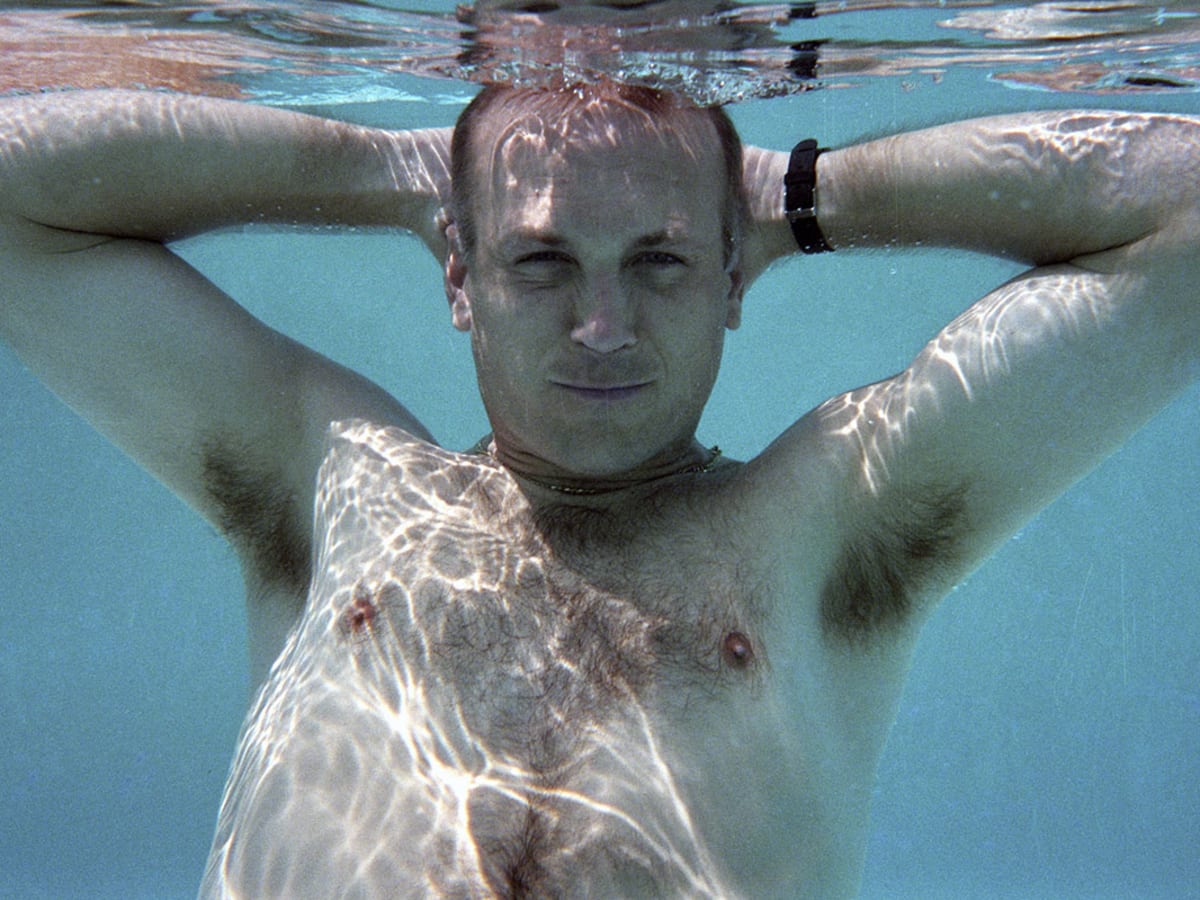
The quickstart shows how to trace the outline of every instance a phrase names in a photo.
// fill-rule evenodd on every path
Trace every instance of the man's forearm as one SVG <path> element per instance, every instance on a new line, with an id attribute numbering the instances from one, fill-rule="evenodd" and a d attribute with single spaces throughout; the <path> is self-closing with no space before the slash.
<path id="1" fill-rule="evenodd" d="M 968 249 L 1033 263 L 1060 262 L 1130 243 L 1169 225 L 1176 210 L 1195 204 L 1200 170 L 1200 122 L 1175 116 L 1067 112 L 1001 117 L 964 122 L 905 134 L 826 153 L 817 164 L 817 220 L 832 247 L 935 246 Z M 758 163 L 761 199 L 756 214 L 760 247 L 772 258 L 795 251 L 782 212 L 782 175 L 787 163 L 787 154 L 774 153 Z"/>
<path id="2" fill-rule="evenodd" d="M 255 222 L 403 227 L 418 233 L 431 247 L 438 241 L 434 221 L 447 180 L 449 130 L 397 132 L 370 129 L 279 110 L 205 98 L 142 92 L 72 92 L 6 100 L 0 104 L 0 211 L 55 228 L 117 236 L 168 240 L 228 225 Z"/>

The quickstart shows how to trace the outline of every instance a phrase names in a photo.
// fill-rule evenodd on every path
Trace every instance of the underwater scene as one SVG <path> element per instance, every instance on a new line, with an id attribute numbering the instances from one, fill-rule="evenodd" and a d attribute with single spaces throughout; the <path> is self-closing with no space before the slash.
<path id="1" fill-rule="evenodd" d="M 649 2 L 354 0 L 53 2 L 0 4 L 0 98 L 102 88 L 180 92 L 255 103 L 389 129 L 449 127 L 482 84 L 566 84 L 604 78 L 669 89 L 726 109 L 746 143 L 784 151 L 807 136 L 830 148 L 962 118 L 1041 109 L 1091 108 L 1200 114 L 1200 4 L 1096 0 L 1027 3 L 822 0 L 813 3 Z M 1031 521 L 950 595 L 924 627 L 877 777 L 861 897 L 867 898 L 1182 898 L 1196 895 L 1200 872 L 1200 387 L 1194 384 L 1102 464 Z M 183 898 L 197 895 L 242 723 L 253 701 L 244 589 L 237 557 L 221 535 L 48 391 L 4 343 L 0 347 L 0 898 Z M 927 247 L 801 256 L 774 265 L 750 291 L 697 436 L 732 459 L 751 460 L 802 415 L 832 395 L 900 372 L 947 321 L 1024 267 L 994 258 Z M 466 450 L 488 431 L 467 337 L 451 328 L 441 268 L 414 236 L 382 229 L 254 226 L 185 238 L 172 248 L 259 319 L 398 395 L 446 449 Z"/>

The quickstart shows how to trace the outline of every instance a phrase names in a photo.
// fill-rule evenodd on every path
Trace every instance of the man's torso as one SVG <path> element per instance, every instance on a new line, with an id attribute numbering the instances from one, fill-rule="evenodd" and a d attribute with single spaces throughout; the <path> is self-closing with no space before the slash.
<path id="1" fill-rule="evenodd" d="M 846 709 L 847 699 L 879 692 L 842 690 L 831 680 L 862 674 L 822 636 L 808 586 L 742 527 L 736 466 L 648 488 L 614 511 L 565 506 L 534 512 L 508 473 L 491 461 L 442 451 L 399 432 L 352 422 L 335 438 L 318 487 L 315 576 L 308 604 L 247 725 L 225 800 L 204 891 L 216 894 L 223 881 L 251 896 L 302 896 L 362 888 L 365 896 L 763 896 L 852 890 L 858 867 L 875 760 L 893 698 L 872 696 L 867 709 Z"/>

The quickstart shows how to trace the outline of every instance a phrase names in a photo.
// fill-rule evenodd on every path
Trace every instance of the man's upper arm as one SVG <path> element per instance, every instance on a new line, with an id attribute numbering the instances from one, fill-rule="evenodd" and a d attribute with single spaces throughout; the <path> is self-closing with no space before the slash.
<path id="1" fill-rule="evenodd" d="M 312 488 L 329 420 L 357 415 L 387 421 L 428 436 L 408 412 L 379 388 L 263 325 L 161 244 L 60 231 L 13 218 L 0 225 L 0 332 L 30 369 L 73 408 L 232 538 L 266 578 L 294 577 L 294 573 L 270 571 L 282 562 L 263 546 L 263 534 L 295 533 L 305 543 L 311 526 Z"/>
<path id="2" fill-rule="evenodd" d="M 1047 503 L 1093 468 L 1196 377 L 1200 360 L 1200 256 L 1181 235 L 1162 234 L 1134 245 L 1070 264 L 1034 269 L 991 293 L 944 329 L 901 375 L 829 401 L 815 413 L 822 421 L 820 430 L 847 459 L 847 518 L 851 535 L 911 534 L 932 508 L 940 511 L 925 543 L 891 539 L 883 545 L 914 594 L 927 587 L 933 597 L 959 579 Z"/>
<path id="3" fill-rule="evenodd" d="M 833 161 L 833 234 L 859 233 L 883 242 L 943 243 L 1054 262 L 1034 268 L 989 294 L 952 322 L 898 376 L 826 401 L 783 438 L 771 455 L 785 468 L 813 455 L 821 457 L 837 535 L 823 604 L 829 621 L 858 630 L 910 612 L 920 599 L 937 598 L 1037 511 L 1103 459 L 1200 374 L 1200 124 L 1175 118 L 1106 119 L 1098 113 L 1035 117 L 1026 134 L 1019 120 L 991 120 L 894 140 Z M 873 158 L 879 176 L 872 185 L 853 184 L 853 166 L 867 179 Z M 879 210 L 884 195 L 903 201 Z M 972 172 L 978 170 L 979 194 L 972 194 Z"/>

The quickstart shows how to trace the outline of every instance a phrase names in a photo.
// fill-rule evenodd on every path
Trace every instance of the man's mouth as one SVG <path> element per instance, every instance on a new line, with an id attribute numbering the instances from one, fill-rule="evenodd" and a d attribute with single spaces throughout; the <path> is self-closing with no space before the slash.
<path id="1" fill-rule="evenodd" d="M 558 382 L 553 382 L 559 387 L 573 395 L 581 398 L 609 402 L 614 402 L 631 398 L 639 394 L 649 387 L 652 382 L 629 382 L 609 384 L 593 384 Z"/>

